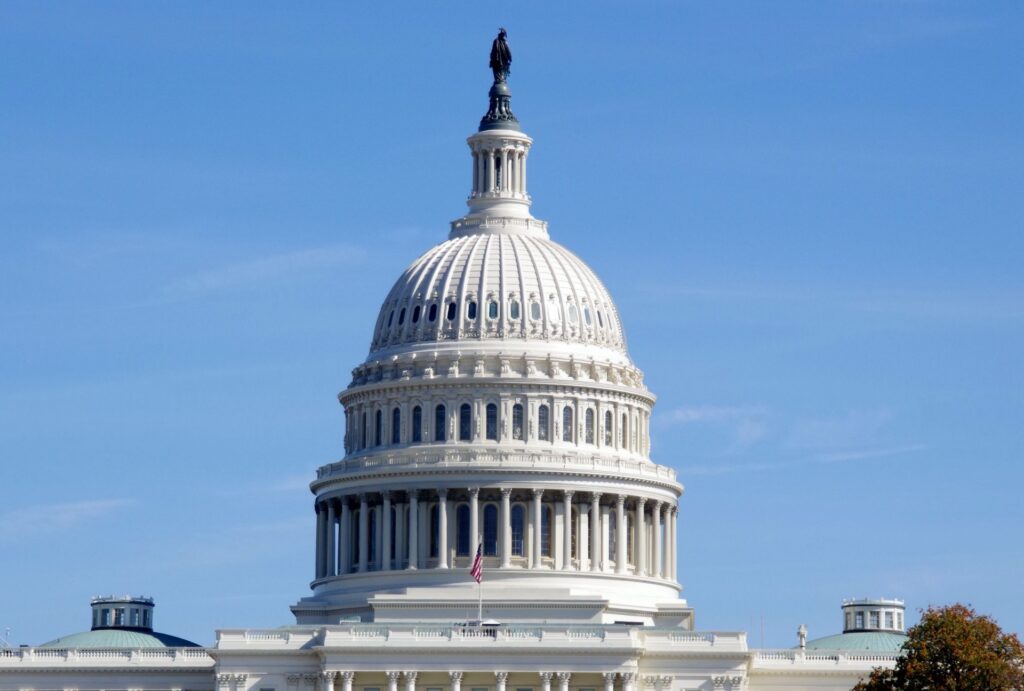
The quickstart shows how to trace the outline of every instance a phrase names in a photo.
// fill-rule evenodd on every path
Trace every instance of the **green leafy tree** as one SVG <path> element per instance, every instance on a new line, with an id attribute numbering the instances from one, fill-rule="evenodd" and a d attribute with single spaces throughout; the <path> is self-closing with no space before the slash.
<path id="1" fill-rule="evenodd" d="M 922 613 L 921 622 L 909 630 L 903 652 L 894 669 L 876 668 L 867 680 L 859 683 L 853 691 L 1024 691 L 1024 648 L 1015 634 L 1003 632 L 993 618 L 977 614 L 971 607 L 956 604 L 946 607 L 930 607 Z"/>

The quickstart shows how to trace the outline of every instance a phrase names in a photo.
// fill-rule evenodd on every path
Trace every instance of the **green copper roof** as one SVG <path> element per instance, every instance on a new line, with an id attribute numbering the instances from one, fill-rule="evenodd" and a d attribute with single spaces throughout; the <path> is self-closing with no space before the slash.
<path id="1" fill-rule="evenodd" d="M 806 645 L 806 649 L 831 650 L 856 650 L 880 652 L 899 652 L 907 638 L 905 634 L 881 631 L 858 631 L 828 636 L 810 641 Z"/>
<path id="2" fill-rule="evenodd" d="M 150 648 L 181 647 L 202 647 L 197 644 L 187 640 L 163 633 L 109 628 L 111 629 L 99 629 L 68 635 L 43 644 L 41 648 Z"/>

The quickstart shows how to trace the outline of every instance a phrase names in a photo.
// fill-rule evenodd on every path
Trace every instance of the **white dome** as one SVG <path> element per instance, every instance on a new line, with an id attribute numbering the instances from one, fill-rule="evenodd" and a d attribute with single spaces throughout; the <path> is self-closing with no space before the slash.
<path id="1" fill-rule="evenodd" d="M 627 353 L 625 339 L 617 311 L 604 285 L 587 265 L 569 250 L 539 234 L 510 232 L 479 232 L 467 234 L 453 233 L 453 237 L 426 252 L 403 272 L 382 304 L 371 346 L 371 359 L 385 350 L 417 343 L 507 341 L 513 339 L 558 342 L 607 348 L 623 356 Z"/>

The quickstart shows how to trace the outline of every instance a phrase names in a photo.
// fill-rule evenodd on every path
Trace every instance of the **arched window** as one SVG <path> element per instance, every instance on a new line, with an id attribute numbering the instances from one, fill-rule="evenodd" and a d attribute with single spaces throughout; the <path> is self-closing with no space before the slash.
<path id="1" fill-rule="evenodd" d="M 467 306 L 467 318 L 470 320 L 475 320 L 477 317 L 477 303 L 474 301 L 470 301 Z"/>
<path id="2" fill-rule="evenodd" d="M 588 408 L 585 413 L 585 443 L 592 444 L 594 443 L 594 433 L 595 417 L 593 409 Z"/>
<path id="3" fill-rule="evenodd" d="M 562 440 L 566 442 L 572 442 L 574 437 L 573 422 L 573 409 L 569 406 L 565 406 L 563 409 L 563 418 L 562 422 L 563 426 L 562 435 Z"/>
<path id="4" fill-rule="evenodd" d="M 361 439 L 360 448 L 364 450 L 367 446 L 367 414 L 364 412 L 361 417 Z"/>
<path id="5" fill-rule="evenodd" d="M 406 308 L 403 307 L 400 311 L 399 317 L 398 324 L 401 325 L 404 323 L 406 312 Z"/>
<path id="6" fill-rule="evenodd" d="M 428 321 L 432 322 L 436 321 L 438 308 L 436 302 L 430 305 L 428 312 Z"/>
<path id="7" fill-rule="evenodd" d="M 511 551 L 513 556 L 525 556 L 524 537 L 524 519 L 525 513 L 523 505 L 516 505 L 511 508 Z"/>
<path id="8" fill-rule="evenodd" d="M 434 441 L 442 442 L 446 441 L 446 409 L 444 405 L 436 405 L 435 412 L 434 437 Z"/>
<path id="9" fill-rule="evenodd" d="M 457 312 L 457 302 L 449 302 L 447 308 L 446 317 L 448 321 L 452 321 L 456 318 Z"/>
<path id="10" fill-rule="evenodd" d="M 543 506 L 541 513 L 541 555 L 544 557 L 550 557 L 552 554 L 552 532 L 551 527 L 552 525 L 551 506 Z"/>
<path id="11" fill-rule="evenodd" d="M 418 443 L 422 442 L 422 410 L 420 406 L 414 406 L 412 413 L 412 432 L 411 439 L 412 443 Z"/>
<path id="12" fill-rule="evenodd" d="M 400 444 L 401 434 L 401 415 L 399 407 L 395 407 L 392 412 L 392 419 L 391 423 L 392 427 L 391 434 L 391 443 L 395 445 Z"/>
<path id="13" fill-rule="evenodd" d="M 378 511 L 374 508 L 369 512 L 368 533 L 368 561 L 372 568 L 376 564 L 378 551 L 377 546 L 377 537 Z"/>
<path id="14" fill-rule="evenodd" d="M 544 441 L 550 440 L 550 428 L 549 409 L 547 405 L 540 405 L 538 409 L 538 439 Z"/>
<path id="15" fill-rule="evenodd" d="M 531 319 L 536 320 L 541 320 L 541 309 L 539 301 L 532 301 L 530 305 L 530 313 Z"/>
<path id="16" fill-rule="evenodd" d="M 488 319 L 497 319 L 499 314 L 498 303 L 494 300 L 490 300 L 488 303 Z"/>
<path id="17" fill-rule="evenodd" d="M 417 304 L 414 308 L 412 316 L 412 323 L 414 324 L 418 323 L 420 316 L 421 310 L 421 306 Z"/>
<path id="18" fill-rule="evenodd" d="M 470 553 L 470 507 L 466 503 L 458 506 L 456 513 L 457 525 L 457 556 L 468 556 Z"/>
<path id="19" fill-rule="evenodd" d="M 374 442 L 375 446 L 380 446 L 383 442 L 382 438 L 383 426 L 382 410 L 378 410 L 375 412 L 374 433 Z"/>
<path id="20" fill-rule="evenodd" d="M 520 303 L 516 300 L 511 300 L 509 307 L 509 315 L 512 320 L 516 320 L 520 319 Z"/>
<path id="21" fill-rule="evenodd" d="M 429 540 L 429 553 L 430 557 L 434 558 L 438 557 L 439 545 L 439 508 L 437 504 L 433 504 L 430 511 Z"/>
<path id="22" fill-rule="evenodd" d="M 498 517 L 498 512 L 497 507 L 493 504 L 487 504 L 483 510 L 483 554 L 487 556 L 497 556 Z"/>
<path id="23" fill-rule="evenodd" d="M 459 420 L 458 437 L 459 441 L 470 441 L 472 436 L 472 413 L 471 406 L 467 403 L 460 405 L 459 414 Z"/>
<path id="24" fill-rule="evenodd" d="M 497 440 L 497 407 L 494 403 L 486 405 L 486 438 L 489 440 Z"/>
<path id="25" fill-rule="evenodd" d="M 495 182 L 494 191 L 500 191 L 502 188 L 502 168 L 501 161 L 502 163 L 501 157 L 495 156 L 494 164 L 495 178 Z"/>
<path id="26" fill-rule="evenodd" d="M 524 410 L 522 404 L 514 404 L 512 411 L 512 438 L 515 440 L 524 440 L 524 424 L 523 416 Z"/>
<path id="27" fill-rule="evenodd" d="M 605 417 L 604 442 L 605 446 L 611 446 L 613 442 L 613 416 L 611 411 L 606 411 Z"/>

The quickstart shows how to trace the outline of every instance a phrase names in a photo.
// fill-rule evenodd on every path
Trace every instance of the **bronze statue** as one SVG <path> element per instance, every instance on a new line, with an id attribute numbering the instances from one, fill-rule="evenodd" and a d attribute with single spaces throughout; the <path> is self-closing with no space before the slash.
<path id="1" fill-rule="evenodd" d="M 510 73 L 510 66 L 512 59 L 511 52 L 506 39 L 507 33 L 504 28 L 500 28 L 498 35 L 493 42 L 490 55 L 490 61 L 489 65 L 492 70 L 495 83 L 504 83 L 507 77 Z"/>

